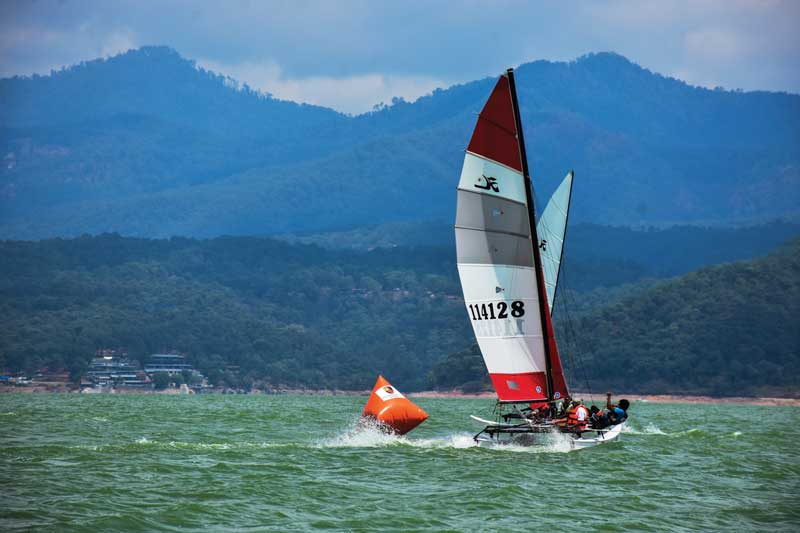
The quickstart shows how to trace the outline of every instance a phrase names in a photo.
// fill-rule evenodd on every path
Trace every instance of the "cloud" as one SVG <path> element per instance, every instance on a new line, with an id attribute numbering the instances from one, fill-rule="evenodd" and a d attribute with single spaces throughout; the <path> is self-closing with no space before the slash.
<path id="1" fill-rule="evenodd" d="M 146 44 L 171 46 L 184 56 L 215 65 L 222 72 L 279 96 L 330 105 L 355 113 L 397 95 L 412 99 L 441 84 L 467 81 L 498 73 L 509 66 L 537 59 L 568 60 L 592 51 L 615 51 L 657 72 L 682 74 L 695 84 L 710 80 L 732 88 L 800 91 L 800 2 L 789 0 L 577 0 L 565 3 L 512 0 L 407 0 L 403 2 L 374 2 L 366 0 L 296 0 L 289 2 L 178 0 L 143 2 L 136 0 L 38 0 L 34 2 L 0 2 L 0 75 L 46 73 L 51 67 L 71 64 Z M 313 82 L 321 88 L 303 86 Z"/>
<path id="2" fill-rule="evenodd" d="M 688 55 L 696 60 L 700 59 L 705 62 L 716 63 L 728 63 L 737 61 L 753 52 L 752 47 L 743 36 L 729 29 L 719 28 L 704 28 L 697 31 L 688 32 L 685 38 L 685 48 Z"/>
<path id="3" fill-rule="evenodd" d="M 288 77 L 278 65 L 273 62 L 258 63 L 254 62 L 247 62 L 231 65 L 226 65 L 205 59 L 197 60 L 198 66 L 232 78 L 262 92 L 271 94 L 276 98 L 330 107 L 345 113 L 357 114 L 369 111 L 376 105 L 383 103 L 389 104 L 393 97 L 400 97 L 408 101 L 413 101 L 439 87 L 446 87 L 450 84 L 444 81 L 424 76 L 402 76 L 371 73 L 342 77 L 323 76 L 295 77 Z"/>
<path id="4" fill-rule="evenodd" d="M 116 31 L 107 36 L 102 44 L 101 53 L 102 56 L 107 57 L 119 54 L 135 48 L 137 48 L 136 39 L 132 31 L 128 30 L 122 30 L 120 31 Z"/>

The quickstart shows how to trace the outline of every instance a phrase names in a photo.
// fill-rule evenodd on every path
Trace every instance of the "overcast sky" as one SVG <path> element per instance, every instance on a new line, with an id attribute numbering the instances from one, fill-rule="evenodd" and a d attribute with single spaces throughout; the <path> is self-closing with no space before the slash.
<path id="1" fill-rule="evenodd" d="M 438 1 L 315 1 L 61 0 L 0 0 L 0 76 L 48 72 L 52 69 L 146 45 L 165 44 L 206 67 L 284 99 L 314 103 L 357 114 L 398 95 L 411 100 L 434 89 L 499 73 L 506 67 L 538 59 L 569 60 L 592 51 L 615 51 L 647 68 L 703 86 L 800 92 L 800 1 L 762 0 L 555 1 L 543 2 L 458 0 Z"/>

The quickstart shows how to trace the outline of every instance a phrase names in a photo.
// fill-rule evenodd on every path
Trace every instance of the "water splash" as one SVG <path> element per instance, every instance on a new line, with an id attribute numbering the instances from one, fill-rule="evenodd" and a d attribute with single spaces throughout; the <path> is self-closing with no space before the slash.
<path id="1" fill-rule="evenodd" d="M 401 436 L 387 431 L 385 427 L 374 421 L 359 420 L 353 423 L 351 427 L 344 433 L 318 443 L 321 448 L 370 448 L 394 446 L 404 446 L 423 449 L 466 449 L 479 447 L 472 435 L 467 433 L 457 433 L 441 436 L 426 438 L 414 438 L 407 435 Z M 565 453 L 575 449 L 572 437 L 566 433 L 555 432 L 538 435 L 536 443 L 504 443 L 492 444 L 484 447 L 493 450 L 505 452 L 538 453 Z"/>
<path id="2" fill-rule="evenodd" d="M 478 446 L 471 435 L 467 434 L 453 434 L 447 436 L 423 439 L 405 439 L 402 443 L 413 447 L 422 448 L 442 449 L 446 448 L 457 449 L 464 449 L 476 447 Z"/>
<path id="3" fill-rule="evenodd" d="M 131 443 L 115 443 L 96 445 L 77 445 L 68 447 L 74 449 L 102 452 L 116 451 L 121 452 L 134 447 L 147 447 L 165 450 L 169 449 L 197 451 L 211 450 L 215 451 L 238 450 L 254 450 L 270 448 L 291 447 L 301 447 L 307 444 L 294 442 L 197 442 L 175 441 L 163 441 L 151 440 L 142 436 Z"/>
<path id="4" fill-rule="evenodd" d="M 668 435 L 668 433 L 662 431 L 659 427 L 652 423 L 648 423 L 647 425 L 640 429 L 635 428 L 629 424 L 625 425 L 622 430 L 622 433 L 637 435 Z"/>
<path id="5" fill-rule="evenodd" d="M 657 426 L 653 423 L 648 423 L 641 431 L 642 434 L 653 435 L 667 435 L 667 433 L 662 430 Z"/>
<path id="6" fill-rule="evenodd" d="M 167 445 L 168 447 L 180 449 L 201 450 L 229 450 L 235 447 L 250 447 L 248 443 L 240 443 L 236 444 L 226 443 L 182 442 L 176 441 L 170 441 Z"/>
<path id="7" fill-rule="evenodd" d="M 321 447 L 329 447 L 333 448 L 344 447 L 381 447 L 400 443 L 406 440 L 405 437 L 389 432 L 383 425 L 373 419 L 361 418 L 354 422 L 351 426 L 345 433 L 323 441 L 320 444 Z"/>
<path id="8" fill-rule="evenodd" d="M 432 439 L 434 446 L 438 442 L 442 442 L 444 447 L 459 449 L 463 449 L 477 447 L 477 444 L 474 440 L 472 435 L 468 434 L 455 434 L 441 439 Z"/>
<path id="9" fill-rule="evenodd" d="M 573 439 L 570 435 L 556 431 L 538 434 L 536 436 L 536 441 L 531 443 L 499 443 L 488 446 L 489 449 L 507 452 L 524 453 L 564 453 L 569 452 L 575 449 Z"/>
<path id="10" fill-rule="evenodd" d="M 340 435 L 321 441 L 318 447 L 331 448 L 370 448 L 392 446 L 407 446 L 417 448 L 442 449 L 444 448 L 461 449 L 476 447 L 477 445 L 470 434 L 462 433 L 453 434 L 440 437 L 424 438 L 419 439 L 398 435 L 388 430 L 381 424 L 373 419 L 360 419 L 353 422 L 349 429 Z"/>

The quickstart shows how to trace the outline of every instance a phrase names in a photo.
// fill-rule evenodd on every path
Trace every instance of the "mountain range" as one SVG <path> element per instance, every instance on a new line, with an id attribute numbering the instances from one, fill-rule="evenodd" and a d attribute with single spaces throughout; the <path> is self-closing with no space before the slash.
<path id="1" fill-rule="evenodd" d="M 43 76 L 0 79 L 0 156 L 0 238 L 29 239 L 111 231 L 145 237 L 247 235 L 332 231 L 385 223 L 452 220 L 459 167 L 475 118 L 494 83 L 493 77 L 438 90 L 411 103 L 399 99 L 370 113 L 351 117 L 325 108 L 282 101 L 199 66 L 167 47 L 145 47 L 107 59 L 93 60 Z M 516 68 L 522 117 L 537 196 L 544 199 L 570 168 L 577 172 L 571 221 L 621 225 L 726 224 L 767 221 L 800 214 L 800 95 L 699 88 L 649 71 L 614 53 L 596 53 L 568 62 L 535 61 Z"/>

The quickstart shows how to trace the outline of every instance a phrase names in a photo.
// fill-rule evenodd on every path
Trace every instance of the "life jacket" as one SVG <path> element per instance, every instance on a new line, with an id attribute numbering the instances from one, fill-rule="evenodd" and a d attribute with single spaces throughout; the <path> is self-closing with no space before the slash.
<path id="1" fill-rule="evenodd" d="M 567 425 L 572 426 L 578 429 L 585 429 L 589 420 L 589 412 L 585 405 L 580 404 L 568 410 Z M 584 416 L 583 420 L 579 420 L 578 414 L 580 410 L 583 410 Z"/>

